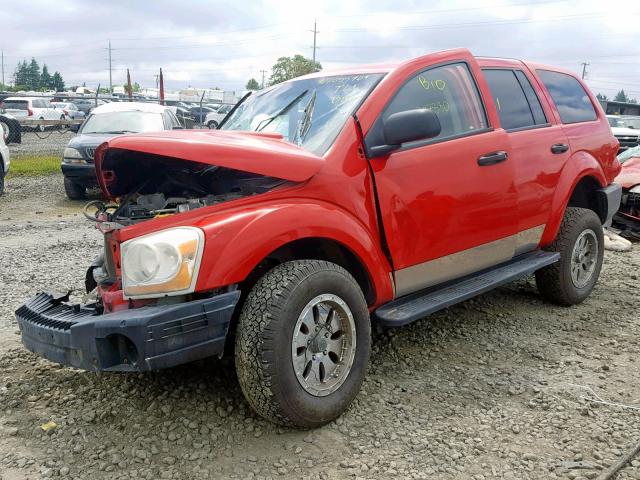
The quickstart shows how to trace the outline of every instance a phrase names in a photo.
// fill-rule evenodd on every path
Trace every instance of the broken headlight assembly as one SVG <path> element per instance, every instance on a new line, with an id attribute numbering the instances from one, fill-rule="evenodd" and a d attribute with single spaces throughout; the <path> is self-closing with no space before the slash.
<path id="1" fill-rule="evenodd" d="M 134 299 L 181 295 L 191 293 L 195 290 L 196 283 L 204 245 L 204 234 L 199 228 L 191 227 L 177 227 L 146 235 L 126 241 L 122 244 L 121 251 L 122 279 L 124 297 Z"/>
<path id="2" fill-rule="evenodd" d="M 85 164 L 87 163 L 83 156 L 82 156 L 81 152 L 74 148 L 70 147 L 66 147 L 63 154 L 63 162 L 71 164 Z"/>

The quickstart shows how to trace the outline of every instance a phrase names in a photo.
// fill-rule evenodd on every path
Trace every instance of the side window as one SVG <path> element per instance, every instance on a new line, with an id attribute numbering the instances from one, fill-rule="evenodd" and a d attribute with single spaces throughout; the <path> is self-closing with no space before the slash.
<path id="1" fill-rule="evenodd" d="M 424 108 L 429 109 L 437 115 L 440 121 L 442 129 L 437 139 L 459 135 L 487 128 L 485 112 L 474 81 L 466 64 L 462 63 L 456 63 L 429 69 L 417 74 L 401 87 L 384 112 L 383 119 L 394 113 L 415 109 Z"/>
<path id="2" fill-rule="evenodd" d="M 545 70 L 537 70 L 537 73 L 549 92 L 559 112 L 562 123 L 567 124 L 596 120 L 597 116 L 594 108 L 588 95 L 578 80 L 571 76 L 566 74 Z"/>
<path id="3" fill-rule="evenodd" d="M 485 69 L 483 72 L 488 83 L 498 111 L 503 128 L 507 130 L 519 129 L 547 123 L 538 99 L 529 82 L 523 72 L 506 69 Z M 519 72 L 522 76 L 520 79 L 517 75 Z M 528 86 L 529 96 L 527 93 Z"/>
<path id="4" fill-rule="evenodd" d="M 541 106 L 540 101 L 529 80 L 521 70 L 514 70 L 515 74 L 518 79 L 528 101 L 536 124 L 546 124 L 548 121 Z"/>

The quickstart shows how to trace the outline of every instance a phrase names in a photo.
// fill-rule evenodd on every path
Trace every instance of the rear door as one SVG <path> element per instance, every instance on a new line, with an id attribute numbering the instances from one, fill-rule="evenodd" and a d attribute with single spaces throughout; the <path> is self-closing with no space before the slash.
<path id="1" fill-rule="evenodd" d="M 517 254 L 532 250 L 538 246 L 552 210 L 551 205 L 561 171 L 571 152 L 568 140 L 561 126 L 555 121 L 550 106 L 542 95 L 537 95 L 533 85 L 537 85 L 535 77 L 519 62 L 509 67 L 483 67 L 483 71 L 499 115 L 502 128 L 507 131 L 512 149 L 512 159 L 515 183 L 518 199 L 518 218 L 519 242 Z"/>
<path id="2" fill-rule="evenodd" d="M 471 54 L 457 53 L 448 58 L 438 57 L 438 63 L 425 66 L 411 74 L 393 96 L 367 134 L 366 139 L 367 146 L 379 142 L 383 122 L 392 113 L 425 107 L 436 113 L 442 126 L 442 132 L 434 139 L 406 144 L 386 157 L 370 159 L 375 177 L 386 238 L 393 262 L 397 297 L 402 295 L 492 266 L 512 258 L 516 247 L 517 221 L 517 198 L 514 183 L 513 164 L 510 160 L 512 150 L 505 132 L 490 126 L 477 81 L 480 71 Z"/>

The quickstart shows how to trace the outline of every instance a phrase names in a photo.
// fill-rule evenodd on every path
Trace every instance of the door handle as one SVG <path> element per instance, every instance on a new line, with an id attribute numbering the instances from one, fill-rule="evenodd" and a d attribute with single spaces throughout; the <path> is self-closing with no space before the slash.
<path id="1" fill-rule="evenodd" d="M 565 152 L 568 151 L 569 147 L 567 144 L 555 144 L 551 146 L 551 152 L 554 154 L 560 154 Z"/>
<path id="2" fill-rule="evenodd" d="M 498 152 L 493 152 L 479 157 L 477 161 L 478 165 L 483 166 L 487 166 L 494 165 L 503 161 L 507 160 L 508 156 L 507 152 L 503 151 L 496 151 Z"/>

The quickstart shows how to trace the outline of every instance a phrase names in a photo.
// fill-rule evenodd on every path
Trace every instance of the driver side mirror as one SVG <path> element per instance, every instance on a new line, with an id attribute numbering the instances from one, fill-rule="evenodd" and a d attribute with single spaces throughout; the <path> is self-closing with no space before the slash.
<path id="1" fill-rule="evenodd" d="M 385 144 L 374 146 L 370 148 L 370 153 L 373 158 L 384 156 L 400 148 L 405 143 L 429 139 L 438 136 L 441 131 L 441 124 L 436 114 L 429 110 L 425 109 L 415 109 L 395 113 L 389 116 L 383 123 L 383 133 Z"/>

